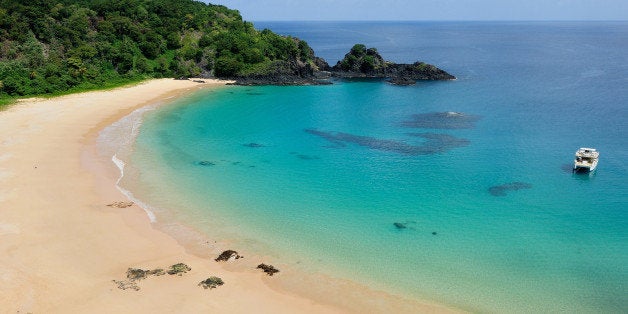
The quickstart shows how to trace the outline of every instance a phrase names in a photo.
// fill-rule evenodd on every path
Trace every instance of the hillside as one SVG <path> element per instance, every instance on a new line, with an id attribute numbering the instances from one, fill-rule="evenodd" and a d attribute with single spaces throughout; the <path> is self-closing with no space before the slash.
<path id="1" fill-rule="evenodd" d="M 244 21 L 238 11 L 221 6 L 189 0 L 34 0 L 26 2 L 19 0 L 0 0 L 0 97 L 45 94 L 102 87 L 120 82 L 132 81 L 150 77 L 175 77 L 266 78 L 279 73 L 284 80 L 297 79 L 318 70 L 318 65 L 326 66 L 324 61 L 317 59 L 306 42 L 294 38 L 280 36 L 269 30 L 257 31 L 252 23 Z"/>

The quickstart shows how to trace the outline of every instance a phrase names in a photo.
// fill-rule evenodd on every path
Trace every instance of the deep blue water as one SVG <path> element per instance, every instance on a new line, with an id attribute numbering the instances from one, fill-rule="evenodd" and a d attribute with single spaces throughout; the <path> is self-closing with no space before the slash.
<path id="1" fill-rule="evenodd" d="M 397 62 L 424 61 L 438 66 L 459 77 L 456 81 L 422 82 L 410 87 L 393 86 L 381 81 L 338 81 L 329 86 L 273 87 L 228 87 L 196 94 L 146 114 L 121 184 L 155 208 L 158 218 L 175 216 L 215 237 L 237 239 L 233 243 L 279 258 L 308 270 L 325 272 L 398 293 L 480 312 L 510 312 L 619 313 L 628 310 L 628 143 L 628 22 L 555 22 L 549 23 L 461 22 L 258 22 L 256 26 L 307 40 L 313 49 L 333 65 L 357 42 L 378 49 L 385 59 Z M 602 153 L 598 170 L 590 175 L 574 175 L 570 171 L 574 152 L 582 146 L 595 147 Z"/>

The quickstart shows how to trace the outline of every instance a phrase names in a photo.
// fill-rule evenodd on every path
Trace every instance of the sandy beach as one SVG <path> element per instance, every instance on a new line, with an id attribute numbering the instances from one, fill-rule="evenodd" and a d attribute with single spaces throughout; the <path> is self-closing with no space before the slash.
<path id="1" fill-rule="evenodd" d="M 142 208 L 136 205 L 124 208 L 106 205 L 127 200 L 114 186 L 118 175 L 116 167 L 95 158 L 94 143 L 99 131 L 138 108 L 204 88 L 219 88 L 227 82 L 207 80 L 205 84 L 161 78 L 129 87 L 70 95 L 48 99 L 33 99 L 21 101 L 0 113 L 0 313 L 7 313 L 305 313 L 392 312 L 440 313 L 453 311 L 441 306 L 421 303 L 370 290 L 357 284 L 330 279 L 311 287 L 299 286 L 292 281 L 282 281 L 281 276 L 295 276 L 299 274 L 287 272 L 271 277 L 254 268 L 260 259 L 255 257 L 219 264 L 206 256 L 216 253 L 196 254 L 153 226 Z M 156 269 L 183 262 L 192 269 L 181 276 L 172 275 L 154 276 L 136 282 L 139 290 L 118 288 L 116 281 L 126 281 L 127 268 Z M 211 276 L 221 277 L 226 284 L 215 289 L 203 289 L 197 284 Z M 280 261 L 266 261 L 273 264 Z"/>

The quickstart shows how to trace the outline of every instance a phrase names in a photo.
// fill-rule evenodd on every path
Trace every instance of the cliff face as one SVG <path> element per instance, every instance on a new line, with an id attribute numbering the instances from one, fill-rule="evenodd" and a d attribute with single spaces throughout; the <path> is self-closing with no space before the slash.
<path id="1" fill-rule="evenodd" d="M 314 51 L 309 48 L 308 58 L 304 59 L 297 55 L 292 57 L 287 60 L 277 60 L 260 69 L 258 69 L 254 72 L 234 77 L 238 85 L 305 85 L 314 84 L 318 85 L 331 83 L 323 79 L 328 78 L 324 74 L 321 78 L 321 73 L 330 69 L 329 65 L 324 59 L 314 56 Z"/>

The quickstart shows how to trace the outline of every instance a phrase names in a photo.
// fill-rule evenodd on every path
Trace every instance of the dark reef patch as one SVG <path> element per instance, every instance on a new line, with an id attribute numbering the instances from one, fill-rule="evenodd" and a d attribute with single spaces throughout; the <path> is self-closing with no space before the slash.
<path id="1" fill-rule="evenodd" d="M 212 166 L 216 165 L 215 163 L 210 161 L 204 160 L 202 161 L 200 161 L 196 162 L 197 165 L 202 166 Z"/>
<path id="2" fill-rule="evenodd" d="M 393 225 L 398 229 L 406 229 L 407 227 L 405 223 L 397 222 L 393 223 Z"/>
<path id="3" fill-rule="evenodd" d="M 467 146 L 470 144 L 470 140 L 455 137 L 447 134 L 427 133 L 409 133 L 408 136 L 418 137 L 422 138 L 426 140 L 421 146 L 425 154 L 433 154 L 442 153 L 450 150 L 455 148 Z"/>
<path id="4" fill-rule="evenodd" d="M 522 182 L 511 182 L 513 183 L 502 184 L 504 185 L 493 186 L 488 189 L 489 193 L 494 196 L 506 196 L 508 191 L 515 191 L 523 189 L 528 189 L 532 188 L 532 185 L 528 183 Z"/>
<path id="5" fill-rule="evenodd" d="M 404 222 L 394 222 L 393 225 L 397 230 L 411 229 L 414 230 L 416 229 L 412 226 L 416 224 L 416 221 L 406 221 Z"/>
<path id="6" fill-rule="evenodd" d="M 251 148 L 257 148 L 266 147 L 265 145 L 257 143 L 251 142 L 252 143 L 243 144 L 243 146 Z"/>
<path id="7" fill-rule="evenodd" d="M 400 125 L 410 128 L 439 129 L 471 129 L 475 127 L 475 123 L 482 117 L 475 115 L 471 115 L 458 112 L 435 112 L 420 114 L 415 114 L 411 116 L 410 120 L 404 121 Z"/>
<path id="8" fill-rule="evenodd" d="M 465 139 L 461 139 L 445 134 L 419 133 L 407 134 L 414 137 L 420 137 L 427 140 L 419 145 L 413 145 L 400 141 L 381 139 L 365 136 L 361 136 L 339 132 L 326 132 L 313 129 L 306 129 L 305 132 L 326 139 L 338 147 L 344 147 L 348 143 L 354 144 L 372 149 L 397 153 L 405 155 L 427 155 L 445 152 L 453 148 L 469 145 L 469 141 Z"/>

